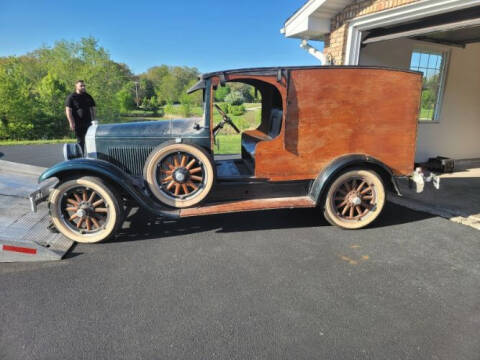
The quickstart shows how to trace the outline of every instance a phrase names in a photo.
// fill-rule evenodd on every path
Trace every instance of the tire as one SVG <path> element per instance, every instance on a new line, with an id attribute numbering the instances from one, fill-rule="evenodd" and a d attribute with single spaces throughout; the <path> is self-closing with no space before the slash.
<path id="1" fill-rule="evenodd" d="M 330 186 L 325 198 L 324 209 L 324 214 L 327 221 L 333 225 L 346 229 L 360 229 L 372 223 L 382 212 L 385 202 L 385 190 L 383 182 L 380 176 L 375 171 L 364 169 L 351 169 L 339 175 Z"/>
<path id="2" fill-rule="evenodd" d="M 143 173 L 149 190 L 157 200 L 166 205 L 177 208 L 186 208 L 200 203 L 209 193 L 213 186 L 215 175 L 213 162 L 208 154 L 202 149 L 194 145 L 186 144 L 168 144 L 166 145 L 161 145 L 152 151 L 146 161 Z"/>
<path id="3" fill-rule="evenodd" d="M 101 179 L 96 177 L 85 176 L 80 178 L 67 180 L 56 187 L 51 193 L 49 199 L 49 206 L 51 219 L 58 231 L 71 240 L 81 243 L 96 243 L 107 239 L 113 235 L 120 227 L 123 221 L 123 201 L 119 193 Z"/>

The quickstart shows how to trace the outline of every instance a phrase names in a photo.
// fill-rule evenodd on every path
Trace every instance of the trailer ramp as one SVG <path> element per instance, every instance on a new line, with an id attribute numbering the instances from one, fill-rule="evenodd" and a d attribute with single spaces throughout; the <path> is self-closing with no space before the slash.
<path id="1" fill-rule="evenodd" d="M 60 234 L 48 230 L 49 220 L 48 209 L 46 203 L 39 204 L 36 214 L 31 211 L 28 194 L 36 188 L 37 177 L 44 169 L 0 160 L 0 262 L 35 261 L 46 261 L 61 260 L 74 243 Z"/>

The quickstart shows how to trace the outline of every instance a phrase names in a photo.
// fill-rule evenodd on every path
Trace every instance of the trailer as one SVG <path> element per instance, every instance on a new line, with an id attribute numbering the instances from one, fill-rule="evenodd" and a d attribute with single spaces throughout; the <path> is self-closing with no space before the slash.
<path id="1" fill-rule="evenodd" d="M 37 187 L 37 178 L 44 169 L 37 167 L 0 160 L 0 262 L 14 262 L 53 261 L 62 259 L 72 246 L 73 241 L 65 237 L 50 227 L 50 218 L 47 203 L 41 203 L 34 213 L 30 205 L 29 194 Z M 53 180 L 47 185 L 55 185 Z"/>

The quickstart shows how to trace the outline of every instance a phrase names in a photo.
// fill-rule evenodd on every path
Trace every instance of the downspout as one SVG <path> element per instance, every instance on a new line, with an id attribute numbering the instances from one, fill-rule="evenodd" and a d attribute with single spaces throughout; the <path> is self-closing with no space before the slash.
<path id="1" fill-rule="evenodd" d="M 323 53 L 312 46 L 310 45 L 306 39 L 303 39 L 301 42 L 300 47 L 307 51 L 309 53 L 320 61 L 321 65 L 325 65 L 326 63 L 326 58 L 324 54 Z"/>

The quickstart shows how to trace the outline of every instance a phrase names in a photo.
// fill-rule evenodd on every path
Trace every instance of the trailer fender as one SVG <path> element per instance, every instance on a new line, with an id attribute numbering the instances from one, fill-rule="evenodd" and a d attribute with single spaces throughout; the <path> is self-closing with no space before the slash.
<path id="1" fill-rule="evenodd" d="M 359 167 L 376 171 L 381 177 L 387 190 L 394 192 L 399 195 L 401 195 L 394 175 L 390 168 L 380 161 L 367 155 L 361 154 L 349 154 L 337 158 L 331 162 L 321 171 L 312 184 L 309 191 L 309 195 L 317 204 L 317 205 L 321 203 L 323 197 L 328 189 L 329 184 L 343 171 L 348 168 Z"/>
<path id="2" fill-rule="evenodd" d="M 176 210 L 172 210 L 161 205 L 155 202 L 145 194 L 135 182 L 137 181 L 118 167 L 104 160 L 81 158 L 83 159 L 74 159 L 62 162 L 57 164 L 43 172 L 39 177 L 38 182 L 41 183 L 51 178 L 55 177 L 62 181 L 62 179 L 76 175 L 84 176 L 89 175 L 97 176 L 113 184 L 130 196 L 139 206 L 144 208 L 157 215 L 172 218 L 178 218 L 180 213 Z"/>

